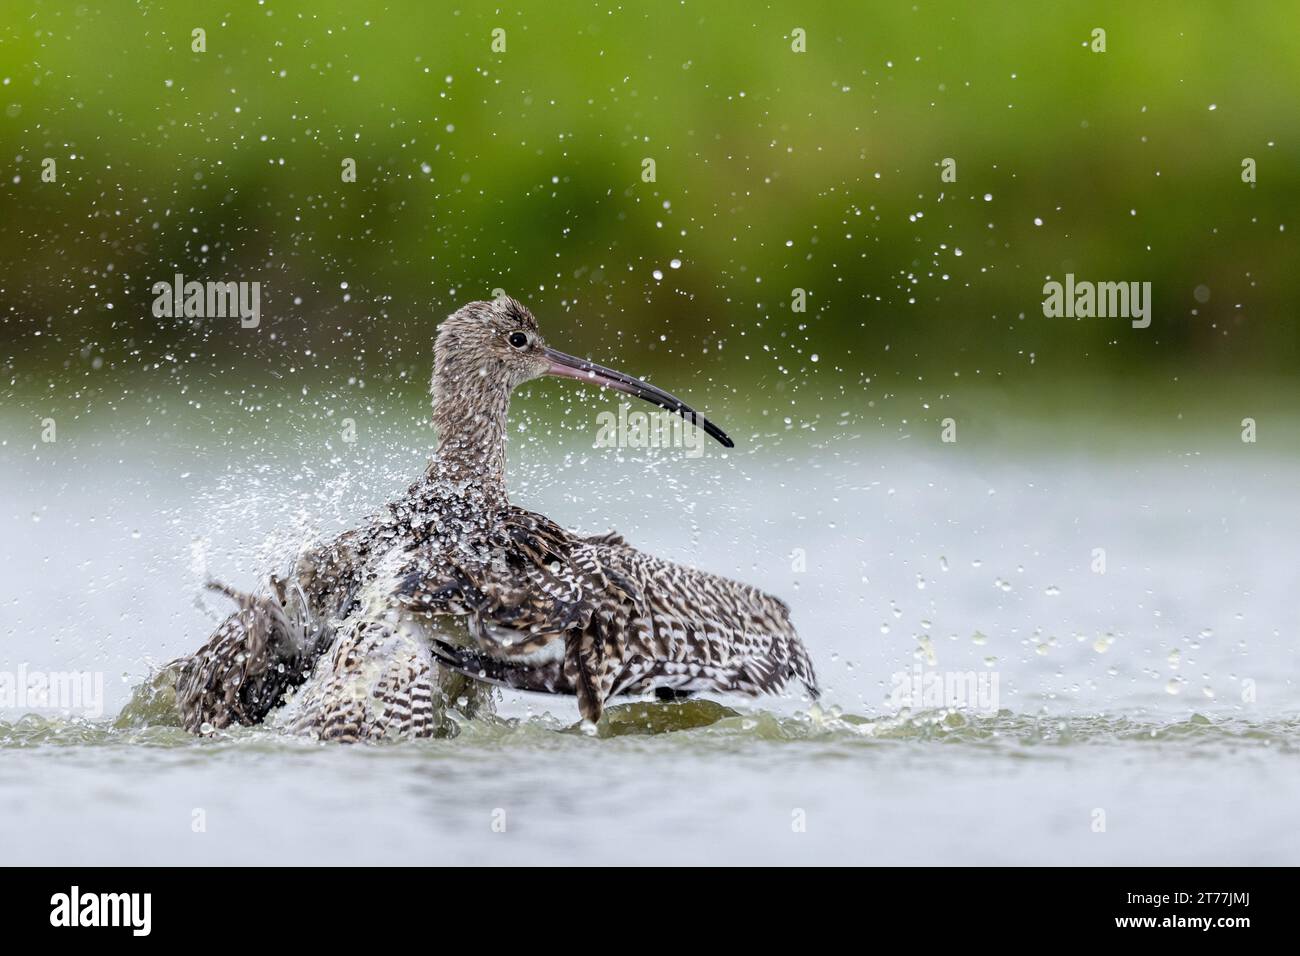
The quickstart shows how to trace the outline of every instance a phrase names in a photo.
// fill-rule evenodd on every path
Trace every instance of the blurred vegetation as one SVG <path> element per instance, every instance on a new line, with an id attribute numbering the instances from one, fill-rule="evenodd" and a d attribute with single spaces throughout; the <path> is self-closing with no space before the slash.
<path id="1" fill-rule="evenodd" d="M 796 379 L 843 391 L 929 381 L 999 383 L 1031 395 L 1071 378 L 1142 388 L 1293 374 L 1297 369 L 1300 11 L 1293 3 L 649 3 L 529 2 L 508 7 L 422 2 L 8 2 L 0 16 L 0 372 L 9 398 L 178 394 L 259 382 L 282 390 L 294 376 L 423 388 L 437 319 L 500 286 L 530 303 L 554 343 L 627 368 L 788 389 Z M 262 282 L 262 326 L 153 318 L 151 284 L 181 271 L 188 278 Z M 1154 323 L 1140 331 L 1121 319 L 1045 319 L 1041 311 L 1043 281 L 1072 272 L 1080 279 L 1153 282 Z M 1258 185 L 1241 182 L 1242 158 L 1258 161 Z M 1105 54 L 1087 48 L 1093 27 L 1108 31 Z M 808 290 L 807 314 L 790 311 L 794 287 Z M 944 157 L 957 159 L 957 183 L 939 181 Z M 58 182 L 41 182 L 42 158 L 57 159 Z M 192 28 L 206 29 L 207 52 L 191 53 Z M 792 28 L 807 30 L 807 53 L 791 51 Z M 341 162 L 356 159 L 358 182 L 342 182 Z M 643 158 L 656 160 L 656 182 L 641 182 Z M 505 30 L 506 52 L 490 49 L 496 27 Z"/>

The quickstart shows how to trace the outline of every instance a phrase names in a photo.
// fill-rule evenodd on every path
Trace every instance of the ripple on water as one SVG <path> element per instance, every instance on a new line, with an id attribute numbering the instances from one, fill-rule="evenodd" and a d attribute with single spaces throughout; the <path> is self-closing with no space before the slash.
<path id="1" fill-rule="evenodd" d="M 551 748 L 582 739 L 652 738 L 677 748 L 746 749 L 759 744 L 886 746 L 927 750 L 939 745 L 1017 757 L 1060 756 L 1081 748 L 1141 745 L 1176 747 L 1208 755 L 1224 750 L 1271 748 L 1280 753 L 1300 752 L 1300 717 L 1257 719 L 1192 715 L 1184 719 L 1162 721 L 1107 714 L 1058 716 L 1026 715 L 1005 710 L 987 716 L 948 709 L 866 717 L 818 707 L 790 716 L 759 709 L 732 708 L 707 699 L 673 703 L 635 702 L 611 707 L 594 730 L 551 717 L 464 719 L 455 714 L 453 739 L 379 745 L 385 747 L 434 749 L 455 752 Z M 300 749 L 319 745 L 262 728 L 236 728 L 202 739 L 181 730 L 170 688 L 163 679 L 144 682 L 119 716 L 110 720 L 88 720 L 28 715 L 11 722 L 0 721 L 0 748 L 70 748 L 127 747 L 217 749 L 239 747 Z"/>

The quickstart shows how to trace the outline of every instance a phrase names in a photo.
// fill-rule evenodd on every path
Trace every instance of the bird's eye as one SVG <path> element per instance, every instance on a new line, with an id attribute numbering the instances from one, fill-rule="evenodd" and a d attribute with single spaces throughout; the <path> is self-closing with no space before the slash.
<path id="1" fill-rule="evenodd" d="M 528 344 L 529 340 L 527 334 L 516 330 L 508 336 L 508 341 L 511 346 L 517 349 L 524 349 Z"/>

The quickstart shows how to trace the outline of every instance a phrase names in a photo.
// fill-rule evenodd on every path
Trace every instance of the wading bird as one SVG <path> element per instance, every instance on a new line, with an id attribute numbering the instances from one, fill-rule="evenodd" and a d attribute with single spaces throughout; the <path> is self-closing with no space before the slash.
<path id="1" fill-rule="evenodd" d="M 727 448 L 734 444 L 719 428 L 669 393 L 638 379 L 552 349 L 542 341 L 534 315 L 511 297 L 468 304 L 442 322 L 436 341 L 432 390 L 438 445 L 423 477 L 363 526 L 304 554 L 262 594 L 248 595 L 213 584 L 240 605 L 195 655 L 177 662 L 177 701 L 187 728 L 196 732 L 262 722 L 325 739 L 348 740 L 430 736 L 443 731 L 449 705 L 468 716 L 491 707 L 493 684 L 520 690 L 575 695 L 583 720 L 597 722 L 610 697 L 651 693 L 669 699 L 699 692 L 776 693 L 797 679 L 816 698 L 814 669 L 781 601 L 755 588 L 644 554 L 615 534 L 582 537 L 508 501 L 505 480 L 506 423 L 510 395 L 517 386 L 544 375 L 557 375 L 628 393 L 683 416 Z"/>

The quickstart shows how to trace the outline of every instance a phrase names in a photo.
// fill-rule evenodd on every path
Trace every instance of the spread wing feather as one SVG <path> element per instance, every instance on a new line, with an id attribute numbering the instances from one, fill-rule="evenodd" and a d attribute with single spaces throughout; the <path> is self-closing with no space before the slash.
<path id="1" fill-rule="evenodd" d="M 812 664 L 790 621 L 786 604 L 753 587 L 641 553 L 615 534 L 583 538 L 571 535 L 543 516 L 512 508 L 498 536 L 495 562 L 461 562 L 447 574 L 441 587 L 407 587 L 406 605 L 434 613 L 468 613 L 479 653 L 446 646 L 437 654 L 445 667 L 514 689 L 576 694 L 583 717 L 596 721 L 609 697 L 653 691 L 775 693 L 797 680 L 815 697 L 818 692 Z"/>

